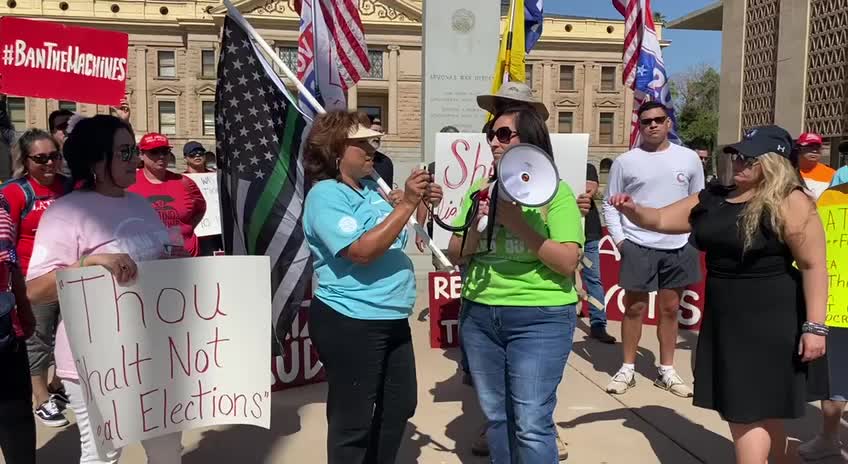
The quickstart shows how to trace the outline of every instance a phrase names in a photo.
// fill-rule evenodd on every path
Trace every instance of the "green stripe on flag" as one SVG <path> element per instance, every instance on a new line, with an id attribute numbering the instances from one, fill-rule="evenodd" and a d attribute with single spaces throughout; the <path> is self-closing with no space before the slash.
<path id="1" fill-rule="evenodd" d="M 277 161 L 261 195 L 251 215 L 249 226 L 247 247 L 249 254 L 255 254 L 257 241 L 264 225 L 279 196 L 287 181 L 292 157 L 289 152 L 292 148 L 296 148 L 295 141 L 297 124 L 298 112 L 290 108 L 287 113 L 283 138 L 280 142 Z"/>

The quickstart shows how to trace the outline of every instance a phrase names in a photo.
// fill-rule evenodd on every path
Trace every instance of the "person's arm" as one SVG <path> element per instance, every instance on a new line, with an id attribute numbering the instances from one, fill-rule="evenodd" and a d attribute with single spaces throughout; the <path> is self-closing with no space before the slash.
<path id="1" fill-rule="evenodd" d="M 26 294 L 32 304 L 46 304 L 58 301 L 58 292 L 56 282 L 56 273 L 61 270 L 89 266 L 104 266 L 115 278 L 121 284 L 131 281 L 137 276 L 137 264 L 126 254 L 121 253 L 117 254 L 96 254 L 89 256 L 84 256 L 79 260 L 68 266 L 54 269 L 47 273 L 26 282 L 27 289 Z"/>
<path id="2" fill-rule="evenodd" d="M 448 256 L 451 261 L 456 264 L 466 264 L 472 255 L 476 253 L 482 233 L 477 231 L 480 218 L 489 215 L 489 204 L 487 199 L 479 202 L 477 211 L 477 215 L 471 222 L 469 228 L 465 231 L 452 234 L 448 247 Z M 482 192 L 489 188 L 489 184 L 483 181 L 473 184 L 468 193 L 464 196 L 459 212 L 452 225 L 457 227 L 463 225 L 466 221 L 468 216 L 472 211 L 473 202 L 471 196 L 474 191 L 478 191 Z M 463 236 L 465 236 L 464 244 L 463 248 Z"/>
<path id="3" fill-rule="evenodd" d="M 547 221 L 550 237 L 544 236 L 531 227 L 525 218 L 521 207 L 512 203 L 502 202 L 498 204 L 498 213 L 499 221 L 513 233 L 524 241 L 530 251 L 538 256 L 547 267 L 564 276 L 572 276 L 576 270 L 578 265 L 582 244 L 584 240 L 580 213 L 574 195 L 564 182 L 560 187 L 561 191 L 551 203 L 547 216 Z"/>
<path id="4" fill-rule="evenodd" d="M 806 310 L 806 321 L 824 325 L 826 317 L 828 294 L 828 276 L 826 260 L 826 237 L 820 218 L 811 199 L 804 193 L 796 190 L 791 193 L 781 206 L 781 211 L 784 221 L 784 239 L 792 254 L 801 273 Z M 823 355 L 825 350 L 825 336 L 806 333 L 802 336 L 800 350 L 804 361 L 810 361 Z"/>
<path id="5" fill-rule="evenodd" d="M 207 207 L 205 199 L 196 183 L 192 179 L 187 176 L 182 176 L 186 191 L 192 210 L 191 224 L 193 229 L 200 223 L 206 213 Z"/>
<path id="6" fill-rule="evenodd" d="M 605 203 L 605 207 L 615 208 L 628 218 L 632 222 L 641 228 L 665 234 L 681 234 L 691 232 L 691 225 L 689 221 L 690 212 L 699 202 L 699 193 L 696 193 L 662 208 L 654 208 L 646 207 L 636 204 L 629 195 L 623 194 L 614 195 Z"/>
<path id="7" fill-rule="evenodd" d="M 705 179 L 704 170 L 699 157 L 695 154 L 693 158 L 693 167 L 692 165 L 693 174 L 692 178 L 689 184 L 689 194 L 696 194 L 705 189 Z"/>
<path id="8" fill-rule="evenodd" d="M 623 176 L 621 161 L 614 161 L 609 172 L 606 194 L 606 200 L 603 204 L 603 212 L 606 225 L 609 234 L 616 245 L 620 245 L 625 239 L 623 228 L 621 224 L 621 214 L 616 208 L 609 204 L 609 198 L 620 193 L 624 193 Z"/>
<path id="9" fill-rule="evenodd" d="M 25 280 L 20 268 L 16 265 L 8 265 L 9 269 L 12 293 L 14 294 L 16 307 L 15 309 L 22 328 L 24 332 L 24 337 L 29 338 L 34 331 L 36 323 L 29 298 L 27 296 L 27 289 Z"/>

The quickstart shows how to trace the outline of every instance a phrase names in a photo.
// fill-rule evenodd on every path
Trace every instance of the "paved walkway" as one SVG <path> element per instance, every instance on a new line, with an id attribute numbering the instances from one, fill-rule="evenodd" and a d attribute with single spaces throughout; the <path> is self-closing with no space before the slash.
<path id="1" fill-rule="evenodd" d="M 585 319 L 580 321 L 574 340 L 574 349 L 558 394 L 559 402 L 555 416 L 562 437 L 569 444 L 570 462 L 580 464 L 733 463 L 733 455 L 727 427 L 715 413 L 693 407 L 690 400 L 678 398 L 652 386 L 657 348 L 654 330 L 646 327 L 637 365 L 637 387 L 624 396 L 609 396 L 602 389 L 620 364 L 620 345 L 602 345 L 588 338 L 588 327 Z M 434 350 L 429 348 L 427 322 L 418 320 L 420 313 L 418 309 L 412 320 L 418 371 L 418 409 L 411 422 L 397 463 L 486 463 L 486 459 L 471 456 L 470 446 L 480 428 L 482 418 L 473 390 L 462 384 L 457 368 L 458 350 Z M 272 463 L 326 462 L 325 384 L 303 387 L 274 394 L 271 430 L 242 426 L 196 430 L 184 434 L 184 464 L 237 463 L 241 464 Z M 72 425 L 60 430 L 39 427 L 39 463 L 74 463 L 78 455 L 78 430 Z M 696 342 L 696 333 L 681 331 L 677 354 L 677 369 L 687 382 L 691 382 L 691 354 Z M 819 411 L 811 405 L 806 419 L 788 423 L 789 434 L 796 440 L 808 440 L 818 428 Z M 121 463 L 146 463 L 139 445 L 127 447 Z M 619 324 L 610 323 L 610 333 L 619 336 Z M 419 308 L 427 295 L 420 291 Z"/>

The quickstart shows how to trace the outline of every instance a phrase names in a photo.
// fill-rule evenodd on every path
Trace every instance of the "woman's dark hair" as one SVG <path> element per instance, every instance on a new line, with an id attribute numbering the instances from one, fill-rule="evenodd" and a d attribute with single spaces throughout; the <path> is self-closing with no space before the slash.
<path id="1" fill-rule="evenodd" d="M 307 181 L 313 183 L 328 179 L 340 179 L 338 164 L 347 144 L 347 139 L 350 129 L 360 124 L 358 114 L 354 112 L 334 111 L 318 116 L 314 121 L 306 142 L 304 154 L 304 164 Z"/>
<path id="2" fill-rule="evenodd" d="M 31 154 L 34 143 L 41 140 L 49 140 L 53 145 L 57 151 L 60 150 L 58 144 L 50 134 L 40 129 L 29 129 L 20 136 L 13 148 L 13 178 L 19 178 L 24 177 L 29 174 L 26 165 L 26 160 Z"/>
<path id="3" fill-rule="evenodd" d="M 95 177 L 94 166 L 101 161 L 105 161 L 105 172 L 112 178 L 111 168 L 114 151 L 114 144 L 115 134 L 120 130 L 127 130 L 134 139 L 134 134 L 130 126 L 120 119 L 110 115 L 99 115 L 84 119 L 78 122 L 64 144 L 63 149 L 65 158 L 75 183 L 82 181 L 82 189 L 91 190 L 95 188 Z"/>
<path id="4" fill-rule="evenodd" d="M 553 160 L 553 153 L 552 146 L 548 129 L 544 121 L 537 111 L 529 107 L 516 107 L 512 108 L 507 108 L 497 113 L 492 121 L 497 121 L 501 116 L 508 115 L 515 115 L 515 129 L 521 142 L 533 145 L 539 148 L 549 155 Z"/>

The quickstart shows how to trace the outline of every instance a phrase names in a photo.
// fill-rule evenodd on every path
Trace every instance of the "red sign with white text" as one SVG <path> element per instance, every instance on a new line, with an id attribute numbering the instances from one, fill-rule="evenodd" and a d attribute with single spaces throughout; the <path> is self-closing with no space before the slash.
<path id="1" fill-rule="evenodd" d="M 431 348 L 445 348 L 459 346 L 459 325 L 460 299 L 462 282 L 459 272 L 430 272 L 428 277 L 429 285 L 429 305 L 430 339 Z M 620 255 L 610 236 L 605 234 L 600 243 L 601 280 L 605 291 L 604 299 L 608 320 L 620 321 L 623 317 L 625 308 L 623 300 L 624 291 L 617 285 L 620 266 Z M 681 299 L 678 320 L 681 329 L 699 330 L 704 311 L 704 279 L 685 289 Z M 648 310 L 643 313 L 644 324 L 656 325 L 658 321 L 655 293 L 650 293 Z M 705 276 L 703 254 L 701 255 L 702 276 Z M 585 303 L 583 309 L 584 314 L 588 314 L 588 307 Z"/>
<path id="2" fill-rule="evenodd" d="M 2 53 L 0 60 L 0 93 L 26 97 L 48 98 L 86 103 L 117 106 L 124 97 L 126 88 L 128 47 L 128 34 L 124 33 L 72 26 L 46 21 L 37 21 L 7 16 L 0 19 L 0 49 Z"/>

